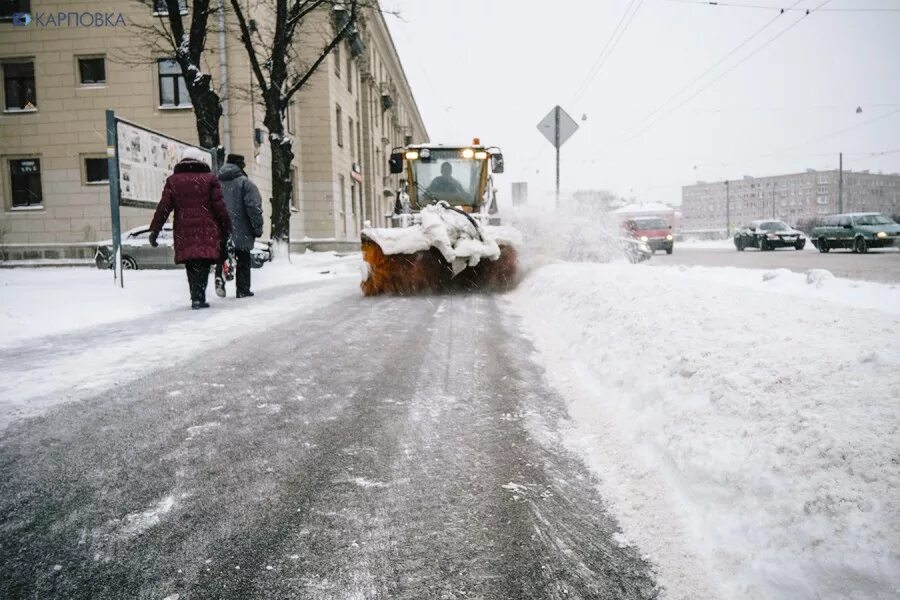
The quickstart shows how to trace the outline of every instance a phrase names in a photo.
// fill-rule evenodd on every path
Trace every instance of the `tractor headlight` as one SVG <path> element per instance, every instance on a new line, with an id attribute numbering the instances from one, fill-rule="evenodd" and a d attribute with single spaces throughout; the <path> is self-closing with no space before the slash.
<path id="1" fill-rule="evenodd" d="M 641 242 L 646 242 L 648 241 L 648 237 L 646 236 L 641 236 L 640 239 Z"/>
<path id="2" fill-rule="evenodd" d="M 487 152 L 485 151 L 478 151 L 474 153 L 475 160 L 476 159 L 481 160 L 485 160 L 487 157 Z"/>
<path id="3" fill-rule="evenodd" d="M 668 241 L 672 241 L 673 240 L 673 236 L 670 234 L 669 233 L 666 237 L 667 242 Z"/>
<path id="4" fill-rule="evenodd" d="M 887 237 L 887 233 L 882 231 L 875 234 L 875 237 L 882 239 Z"/>
<path id="5" fill-rule="evenodd" d="M 422 159 L 426 159 L 430 158 L 430 151 L 428 148 L 424 148 L 420 150 L 419 154 Z"/>
<path id="6" fill-rule="evenodd" d="M 418 151 L 412 150 L 406 152 L 405 157 L 408 160 L 415 160 L 419 158 L 419 154 Z"/>
<path id="7" fill-rule="evenodd" d="M 473 158 L 475 153 L 473 149 L 469 148 L 466 148 L 462 150 L 462 154 L 463 158 L 469 159 Z"/>

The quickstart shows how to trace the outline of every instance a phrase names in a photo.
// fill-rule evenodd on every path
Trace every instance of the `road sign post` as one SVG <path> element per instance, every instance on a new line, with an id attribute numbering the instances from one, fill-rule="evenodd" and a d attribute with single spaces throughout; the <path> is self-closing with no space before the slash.
<path id="1" fill-rule="evenodd" d="M 115 111 L 106 109 L 107 148 L 109 191 L 110 201 L 113 255 L 113 267 L 114 281 L 119 281 L 120 287 L 124 287 L 121 257 L 121 226 L 119 201 L 120 197 L 118 163 L 118 149 Z"/>
<path id="2" fill-rule="evenodd" d="M 538 123 L 537 127 L 549 142 L 554 145 L 556 152 L 556 167 L 555 190 L 556 205 L 559 207 L 560 184 L 560 148 L 575 132 L 578 128 L 577 124 L 558 104 Z"/>

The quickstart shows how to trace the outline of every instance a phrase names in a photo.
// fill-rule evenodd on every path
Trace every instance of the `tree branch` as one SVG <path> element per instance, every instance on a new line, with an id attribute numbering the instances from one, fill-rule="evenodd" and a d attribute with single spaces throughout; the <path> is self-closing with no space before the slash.
<path id="1" fill-rule="evenodd" d="M 350 17 L 347 22 L 320 54 L 316 61 L 310 66 L 306 73 L 297 80 L 294 83 L 285 93 L 283 98 L 286 105 L 295 93 L 308 81 L 319 67 L 338 44 L 343 40 L 345 36 L 352 28 L 355 25 L 357 16 L 358 0 L 352 0 Z"/>
<path id="2" fill-rule="evenodd" d="M 240 38 L 247 52 L 251 65 L 252 70 L 259 84 L 264 94 L 268 89 L 268 83 L 263 73 L 250 36 L 250 31 L 241 7 L 238 0 L 229 0 L 237 18 L 241 33 Z"/>

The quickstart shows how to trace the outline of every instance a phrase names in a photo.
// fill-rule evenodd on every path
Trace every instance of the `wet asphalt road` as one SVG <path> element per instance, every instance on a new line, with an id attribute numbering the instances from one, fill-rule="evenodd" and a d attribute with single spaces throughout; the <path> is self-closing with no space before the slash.
<path id="1" fill-rule="evenodd" d="M 530 346 L 489 296 L 365 299 L 350 293 L 339 301 L 223 349 L 204 350 L 189 364 L 152 373 L 112 391 L 56 407 L 42 417 L 14 422 L 0 437 L 0 598 L 170 599 L 331 598 L 471 599 L 582 598 L 649 598 L 657 594 L 650 566 L 631 548 L 620 548 L 591 475 L 556 440 L 557 423 L 566 417 L 562 401 L 544 385 Z"/>
<path id="2" fill-rule="evenodd" d="M 900 253 L 895 249 L 871 250 L 865 254 L 855 254 L 845 250 L 833 250 L 828 253 L 823 254 L 809 248 L 802 251 L 791 249 L 779 249 L 772 251 L 762 252 L 751 248 L 739 253 L 735 248 L 692 248 L 685 246 L 680 246 L 676 243 L 675 249 L 672 255 L 667 255 L 663 252 L 657 252 L 648 264 L 656 266 L 679 264 L 715 267 L 735 267 L 757 269 L 770 269 L 783 268 L 802 273 L 812 269 L 827 269 L 837 277 L 865 280 L 886 283 L 900 283 Z"/>

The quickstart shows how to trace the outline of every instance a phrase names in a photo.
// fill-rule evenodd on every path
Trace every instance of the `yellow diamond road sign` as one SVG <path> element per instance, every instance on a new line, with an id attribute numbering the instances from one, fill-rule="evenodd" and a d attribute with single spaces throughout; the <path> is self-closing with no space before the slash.
<path id="1" fill-rule="evenodd" d="M 577 124 L 561 107 L 557 105 L 538 123 L 537 128 L 557 149 L 575 133 L 578 128 Z"/>

